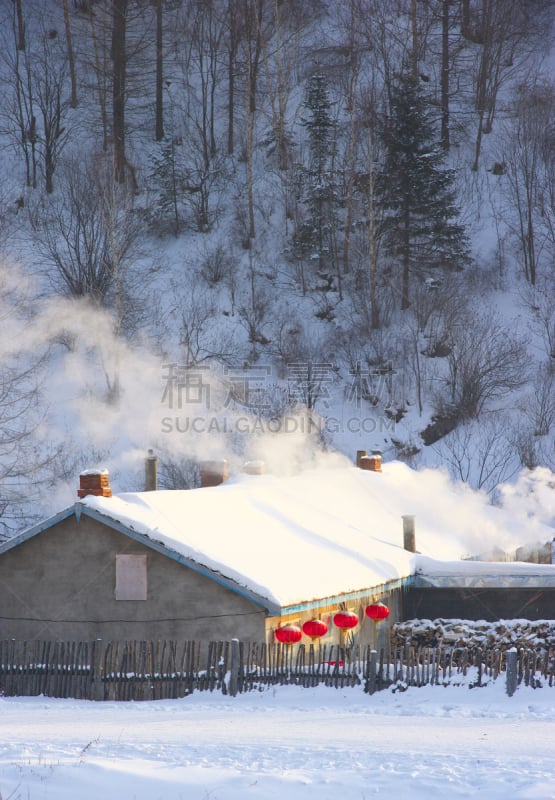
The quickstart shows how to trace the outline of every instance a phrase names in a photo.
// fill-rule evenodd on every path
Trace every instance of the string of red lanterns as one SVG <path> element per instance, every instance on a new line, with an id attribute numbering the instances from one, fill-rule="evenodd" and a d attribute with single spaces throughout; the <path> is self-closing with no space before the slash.
<path id="1" fill-rule="evenodd" d="M 313 618 L 304 622 L 302 628 L 293 624 L 282 625 L 275 630 L 275 638 L 281 643 L 290 645 L 297 643 L 302 639 L 303 633 L 314 641 L 326 635 L 328 631 L 328 624 L 319 618 Z M 351 630 L 359 624 L 359 618 L 357 613 L 350 611 L 342 610 L 335 613 L 333 620 L 335 626 L 343 630 Z M 376 622 L 384 621 L 390 614 L 390 608 L 380 601 L 369 605 L 365 609 L 365 615 Z"/>

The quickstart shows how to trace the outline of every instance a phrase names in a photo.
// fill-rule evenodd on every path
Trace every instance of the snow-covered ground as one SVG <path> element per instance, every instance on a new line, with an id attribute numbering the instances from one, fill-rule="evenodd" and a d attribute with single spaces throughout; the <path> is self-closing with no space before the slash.
<path id="1" fill-rule="evenodd" d="M 410 688 L 403 692 L 387 690 L 369 697 L 360 689 L 277 687 L 232 698 L 216 693 L 198 693 L 181 700 L 138 703 L 101 703 L 43 698 L 0 698 L 0 797 L 4 800 L 262 800 L 285 797 L 289 800 L 367 800 L 372 797 L 418 800 L 478 797 L 507 800 L 555 798 L 555 688 L 519 688 L 511 699 L 506 695 L 503 677 L 482 688 L 468 688 L 468 680 L 461 686 Z"/>

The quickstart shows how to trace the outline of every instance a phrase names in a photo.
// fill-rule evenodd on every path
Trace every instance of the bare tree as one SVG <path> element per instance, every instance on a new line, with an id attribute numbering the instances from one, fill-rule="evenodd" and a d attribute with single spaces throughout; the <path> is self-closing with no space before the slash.
<path id="1" fill-rule="evenodd" d="M 65 120 L 68 104 L 65 99 L 67 72 L 67 64 L 64 54 L 60 51 L 57 32 L 42 30 L 42 48 L 33 60 L 32 75 L 37 108 L 40 114 L 42 125 L 38 126 L 37 134 L 40 148 L 42 152 L 46 193 L 51 194 L 53 190 L 53 176 L 64 147 L 67 143 L 69 135 Z"/>
<path id="2" fill-rule="evenodd" d="M 528 362 L 525 344 L 517 335 L 509 333 L 497 315 L 487 314 L 474 314 L 469 312 L 464 324 L 452 330 L 448 359 L 448 376 L 449 400 L 454 416 L 461 420 L 476 419 L 483 410 L 487 402 L 500 398 L 524 385 L 529 377 L 526 366 Z"/>
<path id="3" fill-rule="evenodd" d="M 197 488 L 200 484 L 200 471 L 198 459 L 190 457 L 175 454 L 171 452 L 158 449 L 158 484 L 160 489 L 169 489 L 176 490 Z"/>
<path id="4" fill-rule="evenodd" d="M 555 292 L 553 278 L 547 278 L 536 285 L 528 300 L 529 307 L 533 313 L 532 318 L 544 344 L 546 354 L 551 364 L 555 364 Z"/>
<path id="5" fill-rule="evenodd" d="M 135 190 L 137 183 L 135 167 L 128 158 L 128 138 L 137 123 L 133 117 L 127 118 L 130 97 L 134 102 L 133 110 L 144 108 L 144 97 L 154 98 L 149 107 L 156 107 L 156 78 L 156 40 L 157 22 L 156 11 L 151 4 L 138 3 L 127 0 L 103 0 L 103 2 L 86 3 L 83 10 L 88 14 L 92 44 L 91 62 L 100 106 L 103 134 L 103 150 L 111 144 L 117 183 L 129 182 Z M 147 87 L 145 83 L 145 77 L 151 81 Z"/>
<path id="6" fill-rule="evenodd" d="M 225 333 L 221 333 L 215 324 L 218 314 L 218 308 L 215 301 L 205 288 L 204 292 L 198 285 L 193 285 L 186 289 L 173 283 L 172 286 L 173 302 L 170 313 L 172 327 L 177 326 L 180 348 L 183 355 L 183 363 L 189 366 L 195 366 L 214 359 L 225 361 L 232 357 L 232 342 Z"/>
<path id="7" fill-rule="evenodd" d="M 258 345 L 265 346 L 271 342 L 266 335 L 265 328 L 268 323 L 270 306 L 268 294 L 264 285 L 263 280 L 258 273 L 255 262 L 255 256 L 251 250 L 249 254 L 249 261 L 248 276 L 244 286 L 238 297 L 238 312 L 240 323 L 247 333 L 249 342 L 251 346 L 251 361 L 256 361 L 258 357 Z"/>
<path id="8" fill-rule="evenodd" d="M 38 144 L 37 122 L 32 79 L 31 59 L 25 36 L 20 34 L 22 29 L 18 22 L 18 15 L 13 15 L 10 36 L 2 36 L 2 57 L 6 64 L 10 76 L 12 93 L 8 95 L 4 112 L 10 134 L 24 158 L 27 187 L 37 188 L 38 158 L 37 148 Z M 15 11 L 21 13 L 21 5 L 14 6 Z"/>
<path id="9" fill-rule="evenodd" d="M 514 104 L 513 126 L 506 125 L 503 140 L 503 151 L 500 160 L 504 167 L 512 206 L 516 212 L 516 233 L 520 247 L 524 277 L 533 286 L 537 283 L 539 269 L 543 267 L 549 271 L 555 250 L 555 240 L 551 242 L 553 220 L 555 216 L 553 208 L 552 167 L 553 158 L 551 148 L 555 123 L 555 84 L 536 82 L 519 87 Z"/>
<path id="10" fill-rule="evenodd" d="M 225 30 L 225 12 L 215 0 L 204 2 L 196 0 L 189 7 L 189 18 L 184 32 L 190 39 L 190 52 L 189 69 L 199 79 L 189 86 L 190 101 L 188 105 L 188 113 L 190 120 L 188 127 L 194 129 L 195 137 L 201 148 L 205 171 L 209 169 L 211 160 L 217 155 L 216 127 L 216 94 L 220 76 L 220 62 L 223 38 Z"/>
<path id="11" fill-rule="evenodd" d="M 53 175 L 62 152 L 70 137 L 66 113 L 69 106 L 66 96 L 68 91 L 67 80 L 67 55 L 56 27 L 48 27 L 41 18 L 33 20 L 33 37 L 27 37 L 23 40 L 24 48 L 16 46 L 17 32 L 16 17 L 12 21 L 11 39 L 6 38 L 3 42 L 3 55 L 10 75 L 11 97 L 8 93 L 7 115 L 10 125 L 10 135 L 14 137 L 25 161 L 27 186 L 36 188 L 38 169 L 42 166 L 47 194 L 53 192 Z"/>
<path id="12" fill-rule="evenodd" d="M 435 448 L 454 479 L 462 481 L 475 489 L 482 489 L 490 494 L 500 482 L 509 480 L 516 472 L 520 465 L 516 452 L 510 437 L 510 428 L 504 419 L 495 416 L 482 419 L 478 425 L 470 423 L 458 427 L 444 438 Z"/>
<path id="13" fill-rule="evenodd" d="M 478 117 L 474 161 L 471 169 L 477 172 L 481 149 L 482 136 L 491 132 L 496 112 L 498 95 L 503 85 L 510 76 L 518 71 L 521 55 L 519 50 L 530 24 L 526 11 L 519 0 L 506 0 L 502 3 L 492 0 L 480 0 L 474 9 L 465 3 L 466 8 L 463 28 L 464 34 L 480 47 L 475 69 L 475 107 Z"/>
<path id="14" fill-rule="evenodd" d="M 274 33 L 271 39 L 267 36 L 261 36 L 262 58 L 264 66 L 264 76 L 263 91 L 270 101 L 273 146 L 277 155 L 278 169 L 283 171 L 290 167 L 290 135 L 288 129 L 289 112 L 288 107 L 294 86 L 293 82 L 294 70 L 298 64 L 302 29 L 304 21 L 300 5 L 293 2 L 284 3 L 279 0 L 273 0 L 272 9 L 272 28 Z"/>
<path id="15" fill-rule="evenodd" d="M 106 153 L 109 143 L 108 101 L 109 73 L 107 64 L 108 58 L 108 51 L 104 41 L 107 25 L 102 24 L 102 14 L 106 12 L 96 8 L 93 14 L 92 4 L 88 4 L 86 8 L 92 47 L 91 60 L 90 64 L 85 60 L 85 67 L 89 69 L 94 78 L 94 88 L 98 100 L 102 133 L 102 150 Z"/>
<path id="16" fill-rule="evenodd" d="M 32 353 L 27 349 L 22 334 L 32 323 L 32 298 L 22 277 L 3 262 L 0 271 L 0 380 L 0 483 L 2 487 L 0 498 L 0 541 L 37 520 L 40 513 L 40 490 L 44 483 L 52 480 L 51 466 L 59 448 L 41 435 L 47 411 L 41 386 L 46 373 L 47 342 L 32 347 Z"/>
<path id="17" fill-rule="evenodd" d="M 33 230 L 38 248 L 50 269 L 47 273 L 54 288 L 70 296 L 88 298 L 99 305 L 112 305 L 116 311 L 116 328 L 120 329 L 123 316 L 123 303 L 128 269 L 133 260 L 140 234 L 140 223 L 133 214 L 132 198 L 127 189 L 116 184 L 110 165 L 101 159 L 86 162 L 70 161 L 66 166 L 60 179 L 60 191 L 47 206 L 39 205 L 32 213 Z"/>
<path id="18" fill-rule="evenodd" d="M 355 202 L 357 182 L 360 177 L 361 170 L 359 162 L 359 136 L 361 127 L 369 127 L 368 141 L 370 146 L 372 137 L 370 130 L 374 121 L 373 117 L 375 96 L 375 87 L 371 84 L 361 89 L 360 84 L 361 70 L 365 52 L 368 47 L 364 29 L 360 24 L 360 6 L 358 0 L 351 0 L 344 6 L 344 12 L 340 17 L 340 23 L 344 40 L 342 46 L 345 50 L 349 60 L 347 68 L 344 72 L 345 78 L 345 86 L 342 92 L 345 98 L 345 111 L 348 121 L 345 151 L 345 199 L 346 211 L 343 241 L 342 268 L 345 275 L 350 271 L 351 243 L 351 236 L 356 209 Z M 338 280 L 340 283 L 340 273 L 338 269 Z M 370 196 L 373 188 L 371 184 Z"/>
<path id="19" fill-rule="evenodd" d="M 537 372 L 533 385 L 533 392 L 530 397 L 526 407 L 527 413 L 530 415 L 534 436 L 547 436 L 555 425 L 555 371 L 552 364 L 546 365 L 541 365 Z"/>
<path id="20" fill-rule="evenodd" d="M 192 210 L 195 229 L 202 233 L 206 233 L 211 230 L 217 217 L 219 195 L 216 190 L 223 185 L 227 173 L 226 162 L 222 155 L 215 154 L 206 160 L 205 143 L 201 135 L 194 128 L 187 142 L 188 146 L 184 152 L 184 172 L 182 184 L 185 200 Z"/>

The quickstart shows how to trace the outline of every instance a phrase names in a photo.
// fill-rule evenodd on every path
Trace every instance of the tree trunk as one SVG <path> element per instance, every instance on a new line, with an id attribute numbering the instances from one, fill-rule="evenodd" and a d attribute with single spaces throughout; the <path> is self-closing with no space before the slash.
<path id="1" fill-rule="evenodd" d="M 156 0 L 156 101 L 155 138 L 157 142 L 162 141 L 164 137 L 163 106 L 163 6 L 163 0 Z"/>
<path id="2" fill-rule="evenodd" d="M 227 149 L 228 155 L 232 155 L 234 151 L 234 105 L 235 99 L 234 95 L 235 91 L 234 60 L 234 56 L 230 48 L 228 55 L 228 119 L 227 142 Z"/>
<path id="3" fill-rule="evenodd" d="M 373 152 L 372 137 L 371 129 L 370 128 L 368 146 L 369 154 L 368 158 L 369 180 L 368 207 L 369 222 L 368 227 L 369 261 L 369 289 L 370 311 L 370 321 L 371 327 L 374 331 L 380 327 L 380 321 L 379 310 L 377 300 L 377 266 L 374 211 L 375 213 L 374 196 L 374 181 L 372 157 Z"/>
<path id="4" fill-rule="evenodd" d="M 412 73 L 415 78 L 418 78 L 418 32 L 417 9 L 417 0 L 412 0 L 411 5 L 412 36 Z"/>
<path id="5" fill-rule="evenodd" d="M 471 38 L 470 27 L 470 11 L 469 0 L 462 0 L 461 11 L 461 33 L 464 38 L 469 39 Z"/>
<path id="6" fill-rule="evenodd" d="M 228 115 L 227 138 L 227 149 L 228 155 L 232 155 L 234 151 L 234 123 L 235 101 L 235 65 L 238 42 L 238 34 L 237 17 L 236 0 L 229 0 L 228 6 L 229 24 L 228 66 Z"/>
<path id="7" fill-rule="evenodd" d="M 449 100 L 449 14 L 450 0 L 443 0 L 442 7 L 442 54 L 441 77 L 441 107 L 442 111 L 441 120 L 441 142 L 444 150 L 448 152 L 450 145 L 450 136 L 449 121 L 450 117 Z"/>
<path id="8" fill-rule="evenodd" d="M 114 170 L 115 178 L 118 183 L 123 183 L 125 179 L 126 164 L 125 145 L 125 104 L 126 82 L 126 24 L 127 0 L 113 0 L 112 56 L 113 72 L 113 129 L 114 151 Z"/>
<path id="9" fill-rule="evenodd" d="M 349 134 L 347 158 L 348 182 L 347 186 L 346 209 L 346 216 L 345 233 L 343 243 L 343 273 L 348 275 L 350 264 L 349 265 L 350 254 L 350 236 L 353 218 L 353 198 L 355 181 L 356 165 L 356 127 L 355 96 L 358 77 L 358 60 L 354 53 L 352 59 L 352 68 L 347 101 L 349 116 Z"/>
<path id="10" fill-rule="evenodd" d="M 254 113 L 251 109 L 249 100 L 247 111 L 247 185 L 248 207 L 248 216 L 249 222 L 248 233 L 249 241 L 254 240 L 255 236 L 254 194 L 253 191 L 253 167 Z"/>
<path id="11" fill-rule="evenodd" d="M 52 194 L 53 190 L 54 159 L 53 150 L 53 144 L 51 139 L 47 138 L 45 143 L 44 154 L 45 185 L 46 194 Z M 51 132 L 48 136 L 52 136 Z"/>
<path id="12" fill-rule="evenodd" d="M 261 52 L 262 16 L 263 0 L 245 0 L 245 15 L 247 47 L 247 184 L 249 229 L 248 234 L 250 242 L 255 238 L 255 225 L 253 179 L 254 131 L 256 104 L 256 94 L 258 70 Z"/>
<path id="13" fill-rule="evenodd" d="M 475 152 L 474 161 L 471 168 L 474 172 L 478 172 L 479 161 L 481 149 L 481 144 L 483 128 L 484 111 L 479 111 L 477 131 L 475 146 Z"/>
<path id="14" fill-rule="evenodd" d="M 73 48 L 71 30 L 68 4 L 68 0 L 63 0 L 63 9 L 66 40 L 68 56 L 68 62 L 70 75 L 71 91 L 71 95 L 70 104 L 71 108 L 76 108 L 78 104 L 77 93 L 77 88 L 75 66 L 75 61 Z"/>
<path id="15" fill-rule="evenodd" d="M 103 152 L 106 152 L 108 148 L 108 120 L 106 91 L 102 79 L 103 74 L 96 31 L 94 14 L 89 9 L 89 20 L 91 28 L 91 39 L 93 47 L 94 57 L 94 69 L 96 80 L 98 95 L 98 99 L 102 124 L 102 134 L 103 138 L 102 147 Z"/>
<path id="16" fill-rule="evenodd" d="M 25 52 L 25 23 L 23 19 L 22 6 L 21 0 L 15 0 L 17 23 L 17 41 L 16 46 L 18 51 Z"/>
<path id="17" fill-rule="evenodd" d="M 410 255 L 410 212 L 406 209 L 404 216 L 404 221 L 402 233 L 402 240 L 403 244 L 402 251 L 402 276 L 401 299 L 401 310 L 405 310 L 409 308 L 410 304 L 409 293 Z"/>

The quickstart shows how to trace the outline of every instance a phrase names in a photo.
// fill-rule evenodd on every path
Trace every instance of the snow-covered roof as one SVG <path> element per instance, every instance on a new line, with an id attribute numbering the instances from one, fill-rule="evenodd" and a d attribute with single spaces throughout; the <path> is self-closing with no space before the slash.
<path id="1" fill-rule="evenodd" d="M 436 470 L 415 471 L 400 462 L 388 462 L 380 474 L 333 462 L 333 466 L 325 466 L 283 478 L 269 475 L 235 477 L 220 486 L 186 491 L 163 491 L 121 494 L 110 498 L 89 496 L 80 501 L 83 506 L 175 551 L 191 562 L 224 577 L 285 611 L 327 598 L 359 593 L 416 575 L 448 575 L 446 564 L 451 564 L 451 574 L 473 575 L 483 582 L 490 575 L 498 582 L 522 571 L 555 581 L 555 567 L 532 565 L 496 564 L 460 560 L 511 540 L 522 542 L 518 517 L 491 505 L 486 495 L 452 483 L 444 473 Z M 403 548 L 402 514 L 415 514 L 417 555 Z M 542 542 L 552 537 L 553 529 L 530 519 L 527 525 Z"/>
<path id="2" fill-rule="evenodd" d="M 451 481 L 445 472 L 429 469 L 416 471 L 400 462 L 387 462 L 381 474 L 358 469 L 342 458 L 291 476 L 240 475 L 217 487 L 188 490 L 172 490 L 116 494 L 111 497 L 86 496 L 69 509 L 0 547 L 0 553 L 72 513 L 90 515 L 132 536 L 266 606 L 273 613 L 287 613 L 336 599 L 354 599 L 381 587 L 396 585 L 414 577 L 420 586 L 494 586 L 555 585 L 555 566 L 517 563 L 498 563 L 463 560 L 497 547 L 505 550 L 523 543 L 553 539 L 554 529 L 527 512 L 520 517 L 514 503 L 507 509 L 492 506 L 487 495 Z M 415 515 L 417 554 L 404 550 L 402 515 Z"/>

